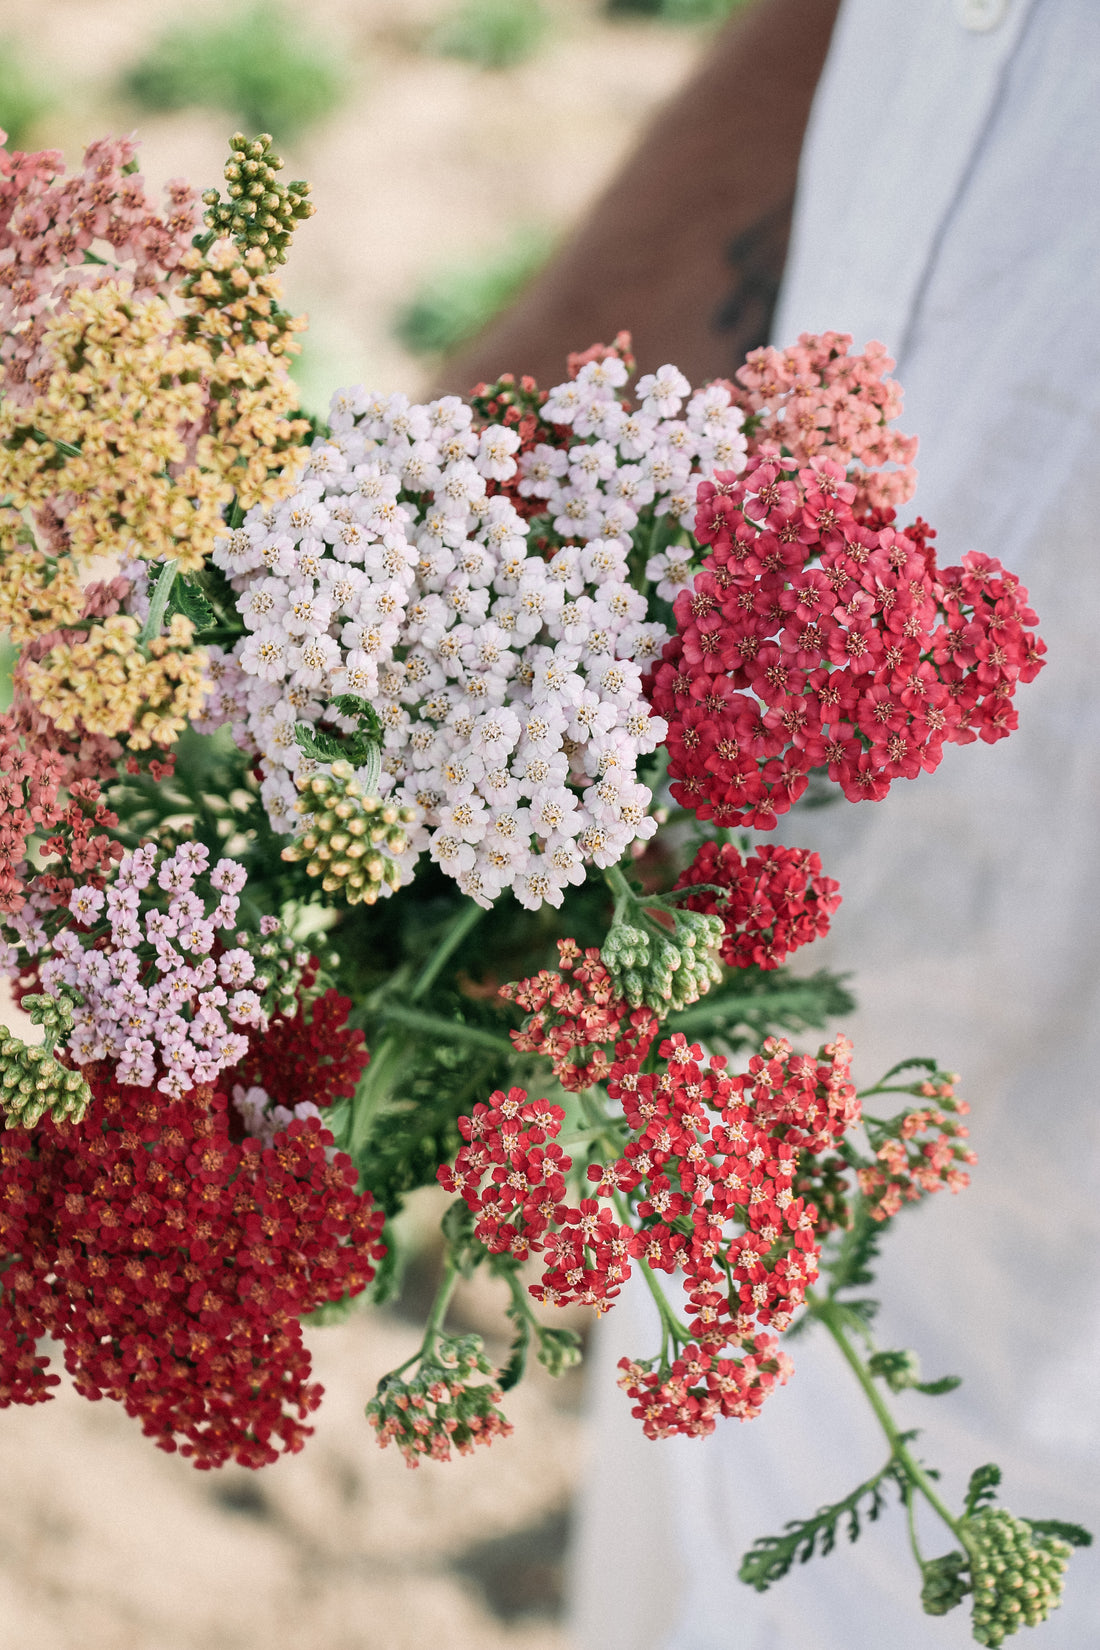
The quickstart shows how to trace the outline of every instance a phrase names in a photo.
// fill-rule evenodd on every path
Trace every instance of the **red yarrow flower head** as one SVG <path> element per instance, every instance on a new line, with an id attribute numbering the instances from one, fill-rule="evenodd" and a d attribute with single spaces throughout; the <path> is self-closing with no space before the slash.
<path id="1" fill-rule="evenodd" d="M 172 1101 L 156 1090 L 116 1084 L 106 1067 L 88 1070 L 94 1099 L 81 1124 L 42 1122 L 33 1135 L 8 1130 L 0 1139 L 0 1241 L 10 1261 L 0 1280 L 0 1405 L 41 1401 L 53 1379 L 36 1345 L 46 1335 L 60 1342 L 78 1393 L 120 1401 L 162 1449 L 179 1451 L 202 1469 L 228 1462 L 257 1468 L 302 1447 L 323 1390 L 313 1381 L 299 1322 L 301 1315 L 366 1287 L 383 1252 L 381 1211 L 355 1189 L 356 1171 L 315 1117 L 291 1122 L 266 1149 L 257 1139 L 229 1140 L 226 1097 L 202 1087 Z"/>
<path id="2" fill-rule="evenodd" d="M 725 894 L 710 891 L 685 900 L 687 908 L 720 916 L 726 931 L 720 949 L 721 960 L 731 966 L 776 969 L 794 950 L 828 933 L 831 917 L 840 904 L 839 884 L 821 874 L 821 860 L 815 852 L 773 845 L 760 845 L 746 861 L 733 844 L 708 841 L 701 846 L 690 866 L 678 878 L 676 890 L 700 884 L 726 890 Z"/>

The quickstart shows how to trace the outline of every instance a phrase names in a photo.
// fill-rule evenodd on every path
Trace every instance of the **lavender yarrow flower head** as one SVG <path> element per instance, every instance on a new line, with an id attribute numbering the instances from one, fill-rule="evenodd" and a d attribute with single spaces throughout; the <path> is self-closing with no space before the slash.
<path id="1" fill-rule="evenodd" d="M 121 858 L 106 891 L 90 885 L 75 887 L 68 904 L 73 921 L 53 938 L 51 955 L 39 964 L 40 977 L 48 992 L 67 991 L 80 1001 L 64 1051 L 78 1067 L 103 1059 L 114 1061 L 118 1082 L 157 1087 L 175 1098 L 238 1063 L 248 1050 L 247 1028 L 264 1029 L 274 1008 L 289 1009 L 307 959 L 273 917 L 261 919 L 259 933 L 238 925 L 240 898 L 247 874 L 239 863 L 224 857 L 211 868 L 209 851 L 202 844 L 187 841 L 168 854 L 149 842 Z"/>

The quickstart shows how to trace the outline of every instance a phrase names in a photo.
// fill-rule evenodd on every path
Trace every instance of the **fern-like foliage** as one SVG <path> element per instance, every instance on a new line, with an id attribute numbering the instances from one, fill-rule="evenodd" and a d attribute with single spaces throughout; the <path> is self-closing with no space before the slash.
<path id="1" fill-rule="evenodd" d="M 813 1555 L 826 1556 L 834 1549 L 839 1531 L 843 1528 L 850 1542 L 859 1538 L 865 1521 L 875 1522 L 886 1506 L 886 1486 L 892 1482 L 904 1496 L 904 1482 L 892 1457 L 877 1474 L 857 1487 L 841 1501 L 824 1506 L 808 1519 L 789 1521 L 780 1535 L 759 1537 L 740 1562 L 739 1579 L 761 1593 L 789 1573 L 795 1562 L 806 1563 Z"/>
<path id="2" fill-rule="evenodd" d="M 994 1463 L 988 1463 L 974 1469 L 970 1477 L 964 1510 L 964 1518 L 970 1518 L 984 1507 L 991 1505 L 996 1497 L 996 1491 L 1001 1482 L 1002 1476 L 1001 1469 Z"/>
<path id="3" fill-rule="evenodd" d="M 828 1022 L 853 1011 L 855 1004 L 842 979 L 823 970 L 803 979 L 793 976 L 786 969 L 768 970 L 733 970 L 728 980 L 694 1005 L 667 1019 L 668 1032 L 682 1031 L 686 1037 L 704 1036 L 734 1050 L 751 1044 L 755 1046 L 765 1036 L 779 1032 L 799 1033 L 823 1028 Z"/>
<path id="4" fill-rule="evenodd" d="M 1029 1519 L 1025 1521 L 1030 1525 L 1033 1533 L 1038 1536 L 1051 1536 L 1064 1541 L 1073 1546 L 1083 1548 L 1091 1546 L 1093 1542 L 1093 1536 L 1087 1529 L 1075 1523 L 1054 1519 Z"/>
<path id="5" fill-rule="evenodd" d="M 456 1120 L 498 1088 L 508 1086 L 512 1059 L 509 1051 L 414 1036 L 406 1043 L 397 1093 L 387 1104 L 358 1162 L 363 1183 L 389 1215 L 397 1211 L 405 1195 L 421 1185 L 434 1183 L 439 1165 L 453 1159 L 462 1143 Z M 433 998 L 433 1008 L 449 1014 L 456 1024 L 501 1024 L 498 1017 L 478 1011 L 479 1006 L 454 995 L 449 1004 Z M 367 1026 L 368 1046 L 376 1039 Z M 414 1112 L 416 1120 L 415 1131 L 408 1124 Z"/>

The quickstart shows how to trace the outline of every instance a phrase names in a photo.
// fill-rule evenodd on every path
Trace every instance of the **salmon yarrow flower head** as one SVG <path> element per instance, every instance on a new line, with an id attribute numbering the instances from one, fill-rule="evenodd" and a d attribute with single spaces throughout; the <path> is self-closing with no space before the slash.
<path id="1" fill-rule="evenodd" d="M 901 508 L 915 491 L 917 438 L 904 435 L 892 425 L 902 410 L 902 389 L 891 375 L 895 364 L 881 343 L 870 342 L 862 352 L 853 352 L 851 334 L 801 334 L 797 343 L 781 349 L 766 345 L 751 352 L 734 376 L 733 397 L 751 426 L 751 450 L 771 456 L 787 453 L 803 466 L 816 457 L 842 464 L 853 486 L 854 510 Z"/>

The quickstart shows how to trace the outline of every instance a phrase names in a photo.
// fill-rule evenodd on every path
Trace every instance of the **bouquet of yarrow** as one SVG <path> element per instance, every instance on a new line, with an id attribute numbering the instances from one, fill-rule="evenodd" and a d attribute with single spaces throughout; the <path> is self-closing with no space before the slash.
<path id="1" fill-rule="evenodd" d="M 892 427 L 902 403 L 885 351 L 832 333 L 753 353 L 733 379 L 693 388 L 673 365 L 636 377 L 628 336 L 577 355 L 549 392 L 517 376 L 428 403 L 338 389 L 325 419 L 302 416 L 286 366 L 302 323 L 282 309 L 275 269 L 310 206 L 306 184 L 283 184 L 269 138 L 233 138 L 224 196 L 173 183 L 161 209 L 148 198 L 129 140 L 95 143 L 71 176 L 57 153 L 0 153 L 0 620 L 14 644 L 13 699 L 0 720 L 0 937 L 5 975 L 43 1040 L 0 1034 L 0 1405 L 45 1401 L 58 1380 L 39 1344 L 53 1338 L 79 1393 L 118 1400 L 153 1440 L 202 1467 L 267 1465 L 302 1446 L 319 1399 L 300 1325 L 396 1287 L 390 1220 L 413 1189 L 438 1180 L 448 1193 L 441 1277 L 419 1351 L 367 1403 L 368 1424 L 415 1466 L 508 1434 L 500 1404 L 531 1353 L 555 1373 L 577 1360 L 579 1336 L 552 1320 L 566 1302 L 608 1310 L 633 1272 L 657 1303 L 661 1343 L 622 1363 L 624 1400 L 652 1440 L 751 1419 L 792 1370 L 783 1332 L 815 1320 L 836 1340 L 884 1430 L 884 1466 L 842 1500 L 754 1544 L 740 1574 L 761 1590 L 896 1495 L 907 1510 L 926 1611 L 940 1615 L 971 1596 L 974 1638 L 992 1646 L 1057 1605 L 1075 1525 L 1016 1517 L 995 1502 L 998 1469 L 978 1467 L 964 1507 L 952 1511 L 887 1405 L 891 1390 L 948 1391 L 955 1379 L 923 1381 L 913 1352 L 876 1348 L 866 1287 L 879 1239 L 907 1204 L 966 1184 L 973 1157 L 953 1074 L 911 1059 L 857 1091 L 843 1033 L 804 1053 L 787 1039 L 827 1027 L 853 1005 L 836 977 L 787 971 L 786 959 L 827 931 L 841 895 L 815 854 L 758 840 L 802 797 L 868 802 L 938 764 L 945 744 L 1006 738 L 1015 725 L 1014 694 L 1043 664 L 1026 590 L 988 554 L 940 567 L 930 526 L 897 518 L 913 490 L 915 441 Z M 480 1266 L 497 1279 L 515 1343 L 503 1369 L 445 1323 L 455 1280 Z M 945 1523 L 950 1550 L 926 1557 L 912 1515 L 923 1498 Z"/>

